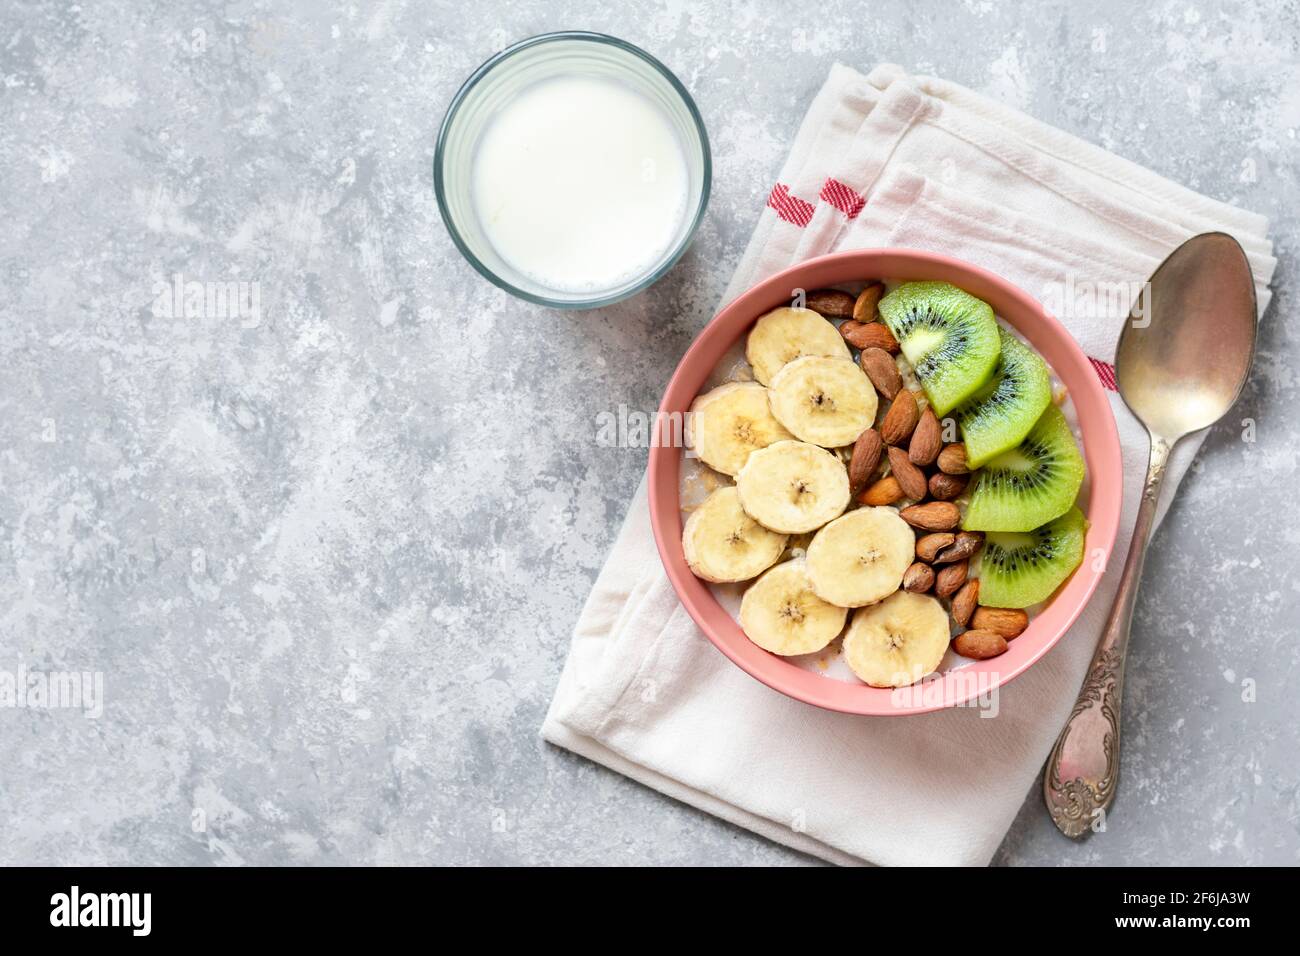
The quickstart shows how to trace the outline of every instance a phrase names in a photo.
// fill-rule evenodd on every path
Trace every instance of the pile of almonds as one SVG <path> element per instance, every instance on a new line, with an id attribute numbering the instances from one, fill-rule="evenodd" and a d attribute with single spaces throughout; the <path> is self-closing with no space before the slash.
<path id="1" fill-rule="evenodd" d="M 902 589 L 916 593 L 931 593 L 949 603 L 951 618 L 961 631 L 953 641 L 953 649 L 962 656 L 982 660 L 1000 655 L 1028 625 L 1028 614 L 1022 610 L 978 606 L 979 580 L 968 576 L 970 563 L 985 542 L 982 532 L 960 531 L 961 513 L 955 502 L 971 479 L 962 442 L 944 443 L 942 424 L 920 393 L 906 389 L 895 356 L 901 351 L 898 342 L 879 316 L 877 305 L 885 290 L 883 283 L 872 281 L 856 298 L 840 290 L 824 289 L 807 293 L 806 306 L 831 320 L 843 320 L 838 328 L 847 343 L 859 351 L 858 362 L 888 407 L 879 425 L 863 432 L 854 444 L 848 468 L 851 491 L 861 505 L 887 506 L 909 501 L 898 513 L 916 532 L 916 559 L 903 576 Z"/>

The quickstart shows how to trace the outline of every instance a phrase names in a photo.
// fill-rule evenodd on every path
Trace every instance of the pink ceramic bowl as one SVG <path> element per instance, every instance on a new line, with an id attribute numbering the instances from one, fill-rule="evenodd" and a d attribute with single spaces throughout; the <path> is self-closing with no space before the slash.
<path id="1" fill-rule="evenodd" d="M 1122 462 L 1117 430 L 1109 401 L 1090 362 L 1067 331 L 1029 295 L 994 274 L 959 260 L 918 250 L 886 249 L 842 252 L 816 258 L 790 268 L 753 287 L 724 308 L 701 333 L 683 357 L 664 394 L 659 417 L 661 431 L 650 452 L 648 471 L 649 508 L 658 550 L 678 597 L 698 626 L 723 654 L 752 676 L 788 696 L 827 709 L 857 714 L 888 716 L 923 713 L 970 702 L 1024 672 L 1063 636 L 1095 591 L 1115 539 L 1122 500 Z M 1088 472 L 1087 493 L 1078 503 L 1090 521 L 1083 563 L 1003 655 L 981 662 L 966 661 L 909 689 L 889 690 L 848 682 L 810 672 L 753 644 L 703 582 L 691 573 L 682 552 L 679 476 L 682 448 L 670 446 L 672 413 L 685 414 L 724 353 L 768 310 L 789 302 L 797 289 L 810 290 L 872 277 L 906 280 L 946 280 L 983 299 L 1036 348 L 1067 387 L 1079 422 Z"/>

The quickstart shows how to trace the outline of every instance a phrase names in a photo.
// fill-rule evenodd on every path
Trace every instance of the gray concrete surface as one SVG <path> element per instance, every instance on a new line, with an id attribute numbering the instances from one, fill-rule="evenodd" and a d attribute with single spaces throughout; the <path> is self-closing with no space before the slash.
<path id="1" fill-rule="evenodd" d="M 72 710 L 0 708 L 0 863 L 497 863 L 800 864 L 813 862 L 542 744 L 537 734 L 576 616 L 643 468 L 645 452 L 598 445 L 594 416 L 622 405 L 651 410 L 679 355 L 709 317 L 754 223 L 802 110 L 835 58 L 864 68 L 888 60 L 979 88 L 1200 190 L 1273 216 L 1280 266 L 1254 379 L 1235 419 L 1254 418 L 1259 441 L 1244 444 L 1235 420 L 1214 431 L 1154 547 L 1132 652 L 1124 785 L 1108 834 L 1079 848 L 1057 836 L 1031 793 L 997 863 L 1294 863 L 1300 853 L 1300 727 L 1295 718 L 1300 531 L 1296 510 L 1300 336 L 1294 331 L 1300 18 L 1295 2 L 967 3 L 571 3 L 9 3 L 0 10 L 0 669 L 100 671 L 105 711 L 97 721 Z M 438 219 L 429 177 L 436 127 L 450 95 L 477 63 L 514 38 L 571 26 L 617 33 L 661 56 L 693 90 L 711 131 L 717 166 L 712 207 L 689 256 L 646 296 L 591 314 L 560 314 L 513 301 L 483 283 L 457 255 Z M 155 302 L 176 273 L 188 282 L 258 282 L 257 314 L 160 317 Z"/>

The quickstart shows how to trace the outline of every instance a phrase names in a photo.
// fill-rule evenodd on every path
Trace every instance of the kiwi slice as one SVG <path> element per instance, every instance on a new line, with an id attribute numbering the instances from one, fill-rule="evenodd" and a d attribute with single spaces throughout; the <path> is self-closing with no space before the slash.
<path id="1" fill-rule="evenodd" d="M 999 328 L 1000 350 L 992 379 L 955 412 L 965 445 L 968 465 L 973 469 L 1021 442 L 1051 402 L 1050 374 L 1044 361 L 1034 351 L 1004 329 Z"/>
<path id="2" fill-rule="evenodd" d="M 1083 560 L 1086 523 L 1082 512 L 1076 507 L 1070 507 L 1063 515 L 1032 531 L 1020 533 L 1002 532 L 987 534 L 979 561 L 979 603 L 991 607 L 1024 608 L 1046 600 Z"/>
<path id="3" fill-rule="evenodd" d="M 991 306 L 949 283 L 936 281 L 904 282 L 879 301 L 879 311 L 914 370 L 936 414 L 942 416 L 970 398 L 991 378 L 1000 348 L 998 329 Z"/>
<path id="4" fill-rule="evenodd" d="M 1050 404 L 1020 444 L 992 459 L 975 473 L 969 504 L 962 525 L 967 530 L 996 531 L 1030 531 L 1065 513 L 1074 502 L 1084 475 L 1084 463 L 1064 415 L 1056 406 Z"/>

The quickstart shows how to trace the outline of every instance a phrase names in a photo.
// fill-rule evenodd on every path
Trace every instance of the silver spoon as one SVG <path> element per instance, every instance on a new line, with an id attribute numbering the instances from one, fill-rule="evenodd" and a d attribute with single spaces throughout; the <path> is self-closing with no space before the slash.
<path id="1" fill-rule="evenodd" d="M 1253 277 L 1243 250 L 1231 236 L 1218 232 L 1198 235 L 1181 244 L 1155 271 L 1126 322 L 1117 347 L 1116 379 L 1122 399 L 1150 433 L 1150 461 L 1130 548 L 1113 606 L 1074 708 L 1046 763 L 1043 796 L 1056 827 L 1067 836 L 1077 838 L 1104 826 L 1104 815 L 1115 796 L 1120 756 L 1120 705 L 1131 618 L 1166 465 L 1173 446 L 1182 438 L 1219 420 L 1237 400 L 1253 362 L 1256 332 L 1256 302 Z"/>

